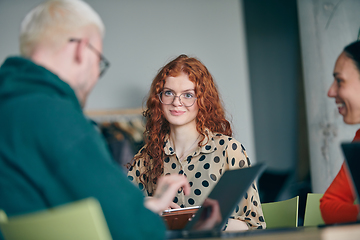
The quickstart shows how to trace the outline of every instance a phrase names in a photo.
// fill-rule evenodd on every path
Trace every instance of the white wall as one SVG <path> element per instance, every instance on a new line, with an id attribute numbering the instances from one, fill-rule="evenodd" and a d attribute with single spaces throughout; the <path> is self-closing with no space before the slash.
<path id="1" fill-rule="evenodd" d="M 344 46 L 357 39 L 357 35 L 359 30 L 360 16 L 360 1 L 356 0 L 339 1 L 337 0 L 298 0 L 298 9 L 300 28 L 306 100 L 309 135 L 309 146 L 310 152 L 313 192 L 323 193 L 327 188 L 340 169 L 343 159 L 340 147 L 341 141 L 351 141 L 360 125 L 350 126 L 344 124 L 342 117 L 338 112 L 335 104 L 335 100 L 327 97 L 327 91 L 333 80 L 332 74 L 334 65 L 338 56 L 343 50 Z"/>
<path id="2" fill-rule="evenodd" d="M 243 22 L 242 5 L 240 0 L 228 0 L 224 1 L 214 0 L 135 0 L 131 1 L 107 0 L 88 0 L 89 4 L 101 15 L 106 26 L 106 36 L 104 42 L 104 54 L 111 62 L 111 67 L 105 76 L 101 79 L 88 100 L 87 109 L 103 109 L 134 108 L 141 107 L 144 99 L 147 94 L 150 84 L 158 69 L 171 59 L 182 53 L 198 57 L 208 68 L 213 75 L 218 85 L 228 112 L 232 119 L 235 137 L 244 144 L 253 163 L 256 162 L 254 142 L 248 74 Z M 21 20 L 30 9 L 41 1 L 37 0 L 0 0 L 0 62 L 9 54 L 18 54 L 18 31 Z"/>

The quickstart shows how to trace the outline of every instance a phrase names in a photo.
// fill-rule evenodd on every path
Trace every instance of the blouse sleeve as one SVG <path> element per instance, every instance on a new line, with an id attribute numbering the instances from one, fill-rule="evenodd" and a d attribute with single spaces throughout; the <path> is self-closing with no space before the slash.
<path id="1" fill-rule="evenodd" d="M 233 213 L 232 218 L 244 221 L 246 222 L 250 229 L 265 229 L 266 225 L 263 214 L 262 210 L 259 196 L 256 182 L 254 181 L 251 186 L 248 190 L 243 199 L 238 205 Z M 227 151 L 227 161 L 228 165 L 226 170 L 236 169 L 250 167 L 250 161 L 246 153 L 244 146 L 240 143 L 234 139 L 230 139 Z"/>
<path id="2" fill-rule="evenodd" d="M 143 162 L 144 162 L 142 158 L 140 158 L 136 160 L 129 169 L 127 175 L 128 179 L 143 192 L 145 196 L 151 196 L 151 194 L 149 194 L 149 189 L 146 188 L 144 184 L 144 180 L 142 181 L 140 180 L 141 174 L 145 169 Z"/>

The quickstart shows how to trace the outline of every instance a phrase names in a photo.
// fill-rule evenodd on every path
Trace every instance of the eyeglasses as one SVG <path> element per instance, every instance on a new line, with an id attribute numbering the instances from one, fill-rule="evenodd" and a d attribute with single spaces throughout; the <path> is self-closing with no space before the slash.
<path id="1" fill-rule="evenodd" d="M 193 106 L 197 98 L 196 99 L 195 94 L 189 92 L 183 93 L 178 96 L 173 92 L 171 91 L 164 91 L 158 94 L 160 102 L 163 104 L 167 105 L 171 105 L 174 102 L 176 97 L 180 98 L 179 99 L 180 104 L 186 107 L 190 107 Z"/>
<path id="2" fill-rule="evenodd" d="M 88 47 L 99 56 L 100 60 L 100 72 L 99 77 L 103 76 L 103 75 L 110 66 L 110 62 L 104 57 L 104 55 L 95 48 L 89 43 L 88 42 Z M 72 38 L 68 40 L 71 42 L 81 42 L 81 39 Z"/>

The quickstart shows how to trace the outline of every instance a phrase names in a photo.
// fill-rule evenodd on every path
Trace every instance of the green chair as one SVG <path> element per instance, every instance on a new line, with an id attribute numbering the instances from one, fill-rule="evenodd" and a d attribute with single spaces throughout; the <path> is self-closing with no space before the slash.
<path id="1" fill-rule="evenodd" d="M 275 202 L 261 204 L 266 224 L 267 229 L 279 228 L 283 228 L 298 227 L 298 212 L 299 196 L 295 197 L 287 200 Z"/>
<path id="2" fill-rule="evenodd" d="M 307 196 L 306 206 L 305 210 L 304 221 L 304 226 L 314 226 L 323 225 L 325 224 L 322 218 L 320 210 L 320 200 L 324 194 L 308 193 Z"/>
<path id="3" fill-rule="evenodd" d="M 5 240 L 58 240 L 75 239 L 98 240 L 111 240 L 112 238 L 100 205 L 96 199 L 92 198 L 89 198 L 72 203 L 63 205 L 46 210 L 8 218 L 4 211 L 0 210 L 0 228 Z"/>

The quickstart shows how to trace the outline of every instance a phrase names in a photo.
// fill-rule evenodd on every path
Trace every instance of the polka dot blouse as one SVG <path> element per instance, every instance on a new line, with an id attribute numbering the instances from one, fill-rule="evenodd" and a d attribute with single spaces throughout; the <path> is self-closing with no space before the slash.
<path id="1" fill-rule="evenodd" d="M 243 145 L 233 138 L 220 134 L 209 133 L 209 142 L 206 136 L 203 142 L 207 144 L 199 147 L 180 162 L 177 157 L 173 147 L 167 137 L 164 146 L 165 157 L 164 158 L 164 171 L 163 175 L 176 174 L 184 174 L 187 178 L 191 187 L 191 194 L 186 197 L 180 188 L 173 201 L 181 207 L 187 207 L 201 205 L 221 176 L 225 171 L 235 169 L 249 167 L 250 161 Z M 246 222 L 250 229 L 261 229 L 266 227 L 261 206 L 256 183 L 254 182 L 245 195 L 243 200 L 238 205 L 230 218 L 241 220 Z M 138 159 L 134 166 L 129 169 L 128 178 L 135 184 L 148 196 L 152 196 L 156 187 L 150 184 L 145 190 L 139 178 L 140 174 L 144 169 L 143 159 Z"/>

